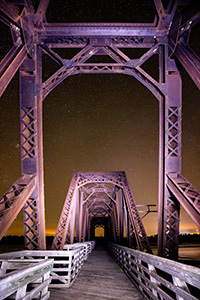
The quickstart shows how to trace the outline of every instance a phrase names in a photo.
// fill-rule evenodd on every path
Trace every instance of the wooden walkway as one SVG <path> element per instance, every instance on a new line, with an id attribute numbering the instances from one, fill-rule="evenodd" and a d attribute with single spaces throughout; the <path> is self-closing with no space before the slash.
<path id="1" fill-rule="evenodd" d="M 82 269 L 78 277 L 70 288 L 56 289 L 50 289 L 50 298 L 55 300 L 60 299 L 92 300 L 92 299 L 99 300 L 107 299 L 118 300 L 140 300 L 144 299 L 132 283 L 116 263 L 109 252 L 106 251 L 103 246 L 96 246 L 96 247 L 91 254 L 88 259 L 84 264 Z"/>

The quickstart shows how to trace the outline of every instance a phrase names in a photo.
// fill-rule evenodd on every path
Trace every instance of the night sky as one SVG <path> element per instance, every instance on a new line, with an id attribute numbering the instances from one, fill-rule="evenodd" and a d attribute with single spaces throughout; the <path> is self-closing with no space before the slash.
<path id="1" fill-rule="evenodd" d="M 84 74 L 69 77 L 51 92 L 44 101 L 43 125 L 44 129 L 44 159 L 45 181 L 46 223 L 47 234 L 54 234 L 72 176 L 74 171 L 125 171 L 132 189 L 137 204 L 157 204 L 158 192 L 158 102 L 150 92 L 132 76 L 112 74 L 88 75 Z M 55 1 L 51 1 L 47 14 L 47 22 L 153 22 L 154 12 L 153 1 L 107 1 Z M 20 166 L 19 101 L 19 74 L 17 73 L 11 82 L 1 98 L 0 105 L 1 116 L 0 121 L 0 163 L 1 175 L 0 192 L 1 196 L 21 175 Z M 183 82 L 183 115 L 182 158 L 182 174 L 191 181 L 196 188 L 200 190 L 200 137 L 199 133 L 200 125 L 200 96 L 199 91 L 186 72 L 181 70 Z M 0 48 L 1 60 L 10 48 L 9 29 L 1 23 L 1 43 Z M 155 234 L 157 230 L 157 213 L 152 213 L 143 220 L 148 234 Z M 181 209 L 181 232 L 192 232 L 197 229 L 196 225 Z M 195 26 L 191 33 L 190 46 L 199 55 L 200 28 Z M 12 234 L 23 234 L 22 214 L 20 214 L 7 233 Z M 44 78 L 48 78 L 54 71 L 55 63 L 49 58 L 44 55 Z M 155 71 L 150 63 L 149 71 L 153 76 Z M 133 56 L 138 54 L 133 50 Z M 73 52 L 68 51 L 68 56 Z"/>

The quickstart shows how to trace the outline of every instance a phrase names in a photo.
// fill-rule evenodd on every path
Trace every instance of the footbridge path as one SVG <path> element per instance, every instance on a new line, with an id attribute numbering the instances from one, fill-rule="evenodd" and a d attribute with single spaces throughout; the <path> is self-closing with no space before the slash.
<path id="1" fill-rule="evenodd" d="M 99 300 L 109 299 L 116 300 L 127 300 L 131 299 L 140 300 L 144 299 L 142 295 L 134 285 L 115 261 L 112 255 L 106 249 L 103 245 L 97 245 L 84 264 L 79 275 L 71 287 L 67 289 L 60 289 L 50 288 L 50 299 L 61 299 L 65 300 L 69 299 L 84 300 L 88 300 L 92 299 Z"/>

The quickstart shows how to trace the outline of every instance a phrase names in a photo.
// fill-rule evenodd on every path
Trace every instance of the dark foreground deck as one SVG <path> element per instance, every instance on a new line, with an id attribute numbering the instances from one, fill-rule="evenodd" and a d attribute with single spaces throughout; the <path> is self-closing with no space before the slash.
<path id="1" fill-rule="evenodd" d="M 132 283 L 116 263 L 110 253 L 106 251 L 104 247 L 99 245 L 93 251 L 86 262 L 85 262 L 81 271 L 78 277 L 70 288 L 56 289 L 50 289 L 50 298 L 55 300 L 60 299 L 65 300 L 65 299 L 88 300 L 92 299 L 99 300 L 107 299 L 118 300 L 127 300 L 131 299 L 140 300 L 144 299 Z"/>

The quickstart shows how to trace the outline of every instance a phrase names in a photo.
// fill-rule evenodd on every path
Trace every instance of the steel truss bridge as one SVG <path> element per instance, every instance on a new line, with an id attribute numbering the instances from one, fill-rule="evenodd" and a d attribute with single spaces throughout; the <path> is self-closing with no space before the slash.
<path id="1" fill-rule="evenodd" d="M 77 74 L 106 73 L 126 74 L 134 77 L 148 89 L 155 97 L 159 103 L 159 157 L 158 234 L 158 255 L 176 260 L 178 253 L 179 218 L 180 204 L 200 228 L 200 194 L 181 173 L 181 125 L 182 89 L 179 63 L 185 68 L 196 85 L 200 89 L 200 59 L 188 46 L 188 41 L 192 27 L 200 21 L 199 1 L 182 0 L 168 1 L 167 8 L 163 5 L 161 0 L 153 0 L 157 12 L 154 23 L 47 23 L 45 14 L 50 0 L 41 0 L 36 9 L 31 0 L 0 0 L 0 20 L 10 28 L 14 45 L 0 63 L 0 92 L 1 96 L 18 69 L 20 73 L 20 109 L 21 159 L 22 175 L 0 199 L 0 236 L 2 237 L 16 217 L 23 208 L 25 245 L 27 249 L 45 249 L 45 228 L 43 170 L 42 109 L 43 101 L 54 88 L 69 76 Z M 132 246 L 134 238 L 140 250 L 151 253 L 151 249 L 131 190 L 124 172 L 77 172 L 73 176 L 60 218 L 52 248 L 61 250 L 66 242 L 73 243 L 75 228 L 77 240 L 81 242 L 93 238 L 95 227 L 99 225 L 104 226 L 108 239 L 119 244 L 127 235 L 127 245 Z M 58 70 L 46 80 L 42 81 L 42 54 L 47 55 L 58 64 Z M 143 63 L 155 55 L 159 60 L 159 80 L 155 79 L 143 69 Z M 82 49 L 70 59 L 66 59 L 57 54 L 54 48 L 73 48 Z M 123 48 L 147 48 L 145 54 L 138 58 L 131 59 L 123 52 Z M 95 55 L 112 58 L 113 63 L 90 63 L 89 59 Z"/>

